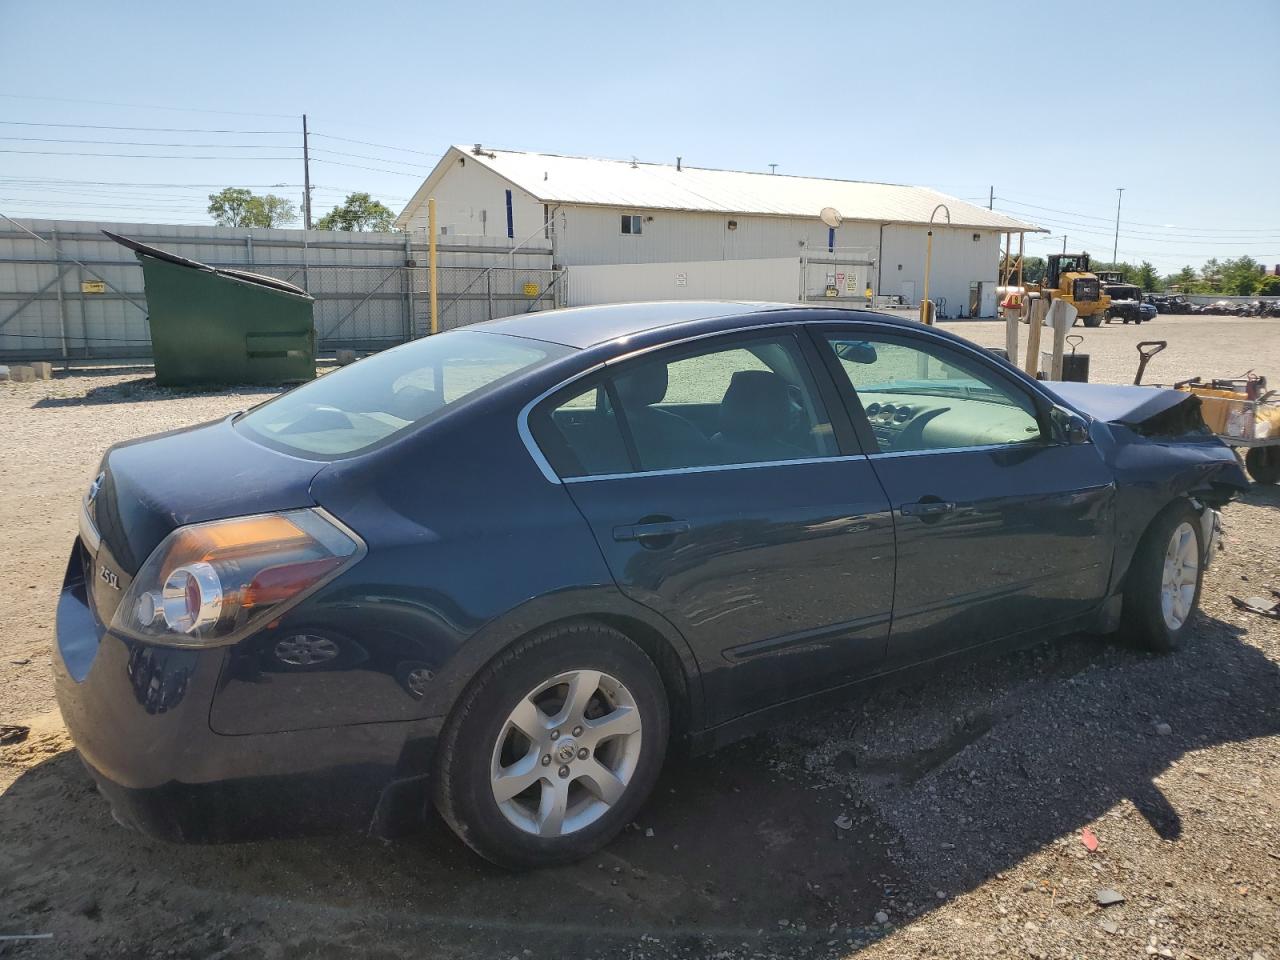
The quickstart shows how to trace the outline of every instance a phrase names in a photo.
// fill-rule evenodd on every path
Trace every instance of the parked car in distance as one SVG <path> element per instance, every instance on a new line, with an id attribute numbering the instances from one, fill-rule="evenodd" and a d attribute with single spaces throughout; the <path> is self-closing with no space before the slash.
<path id="1" fill-rule="evenodd" d="M 1147 322 L 1154 319 L 1158 314 L 1158 309 L 1154 304 L 1145 299 L 1139 303 L 1139 307 L 1141 318 L 1141 322 Z"/>
<path id="2" fill-rule="evenodd" d="M 1143 301 L 1156 308 L 1158 312 L 1166 314 L 1191 314 L 1191 303 L 1185 296 L 1178 294 L 1157 294 L 1149 293 L 1144 295 Z"/>
<path id="3" fill-rule="evenodd" d="M 82 758 L 120 822 L 169 840 L 216 841 L 351 827 L 389 837 L 421 821 L 431 805 L 479 855 L 512 868 L 565 862 L 594 852 L 636 817 L 674 740 L 695 752 L 715 748 L 779 718 L 974 656 L 1085 630 L 1117 631 L 1155 650 L 1170 649 L 1189 628 L 1223 505 L 1248 484 L 1232 452 L 1206 431 L 1193 397 L 1175 390 L 1041 382 L 958 336 L 875 313 L 783 305 L 693 302 L 615 305 L 521 315 L 426 338 L 384 351 L 222 421 L 111 447 L 85 499 L 58 607 L 55 673 L 59 705 Z"/>
<path id="4" fill-rule="evenodd" d="M 1102 284 L 1102 289 L 1111 299 L 1105 318 L 1107 323 L 1118 320 L 1128 323 L 1142 323 L 1145 318 L 1141 308 L 1142 304 L 1142 292 L 1136 285 L 1113 280 Z"/>

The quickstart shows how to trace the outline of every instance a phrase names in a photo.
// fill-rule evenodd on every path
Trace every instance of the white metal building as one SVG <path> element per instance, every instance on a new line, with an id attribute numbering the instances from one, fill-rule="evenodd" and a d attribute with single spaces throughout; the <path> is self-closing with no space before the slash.
<path id="1" fill-rule="evenodd" d="M 654 277 L 650 299 L 687 298 L 690 272 L 731 278 L 735 271 L 707 271 L 707 265 L 725 261 L 793 260 L 800 270 L 780 299 L 824 298 L 863 302 L 866 289 L 916 305 L 923 293 L 927 233 L 934 218 L 930 292 L 942 316 L 994 316 L 1000 241 L 1004 234 L 1039 232 L 1040 228 L 924 187 L 696 168 L 678 162 L 672 165 L 497 150 L 477 146 L 451 146 L 399 216 L 397 226 L 419 236 L 427 232 L 428 198 L 436 199 L 438 228 L 444 236 L 475 235 L 504 238 L 515 244 L 551 245 L 555 265 L 568 267 L 571 289 L 575 267 L 669 263 L 670 271 L 627 271 L 622 288 L 633 290 L 637 277 Z M 833 229 L 819 219 L 824 207 L 837 209 L 843 222 Z"/>

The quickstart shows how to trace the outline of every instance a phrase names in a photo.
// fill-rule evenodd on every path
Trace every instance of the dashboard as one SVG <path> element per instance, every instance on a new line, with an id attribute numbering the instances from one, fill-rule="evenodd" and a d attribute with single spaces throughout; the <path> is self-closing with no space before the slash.
<path id="1" fill-rule="evenodd" d="M 1023 442 L 1040 439 L 1041 429 L 1033 414 L 1017 406 L 998 400 L 961 396 L 944 396 L 895 390 L 882 392 L 862 390 L 859 395 L 881 452 L 901 452 Z"/>

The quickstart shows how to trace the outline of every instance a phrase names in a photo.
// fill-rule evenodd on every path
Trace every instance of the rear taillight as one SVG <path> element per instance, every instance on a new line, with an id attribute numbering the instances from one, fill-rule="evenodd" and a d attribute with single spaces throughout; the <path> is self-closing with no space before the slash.
<path id="1" fill-rule="evenodd" d="M 319 510 L 299 510 L 184 526 L 173 532 L 157 547 L 132 582 L 113 619 L 112 630 L 137 639 L 180 646 L 208 646 L 233 643 L 309 595 L 359 559 L 366 550 L 356 535 Z"/>

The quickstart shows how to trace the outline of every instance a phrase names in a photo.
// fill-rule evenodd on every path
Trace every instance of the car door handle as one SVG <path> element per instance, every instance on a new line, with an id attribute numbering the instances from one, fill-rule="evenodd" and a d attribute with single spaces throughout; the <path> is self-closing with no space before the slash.
<path id="1" fill-rule="evenodd" d="M 613 531 L 613 537 L 617 542 L 655 540 L 663 538 L 671 538 L 686 533 L 691 529 L 688 521 L 669 520 L 671 521 L 651 522 L 616 527 Z"/>
<path id="2" fill-rule="evenodd" d="M 903 504 L 899 510 L 905 516 L 933 517 L 952 512 L 956 509 L 956 503 L 937 500 L 923 500 L 915 502 Z"/>

